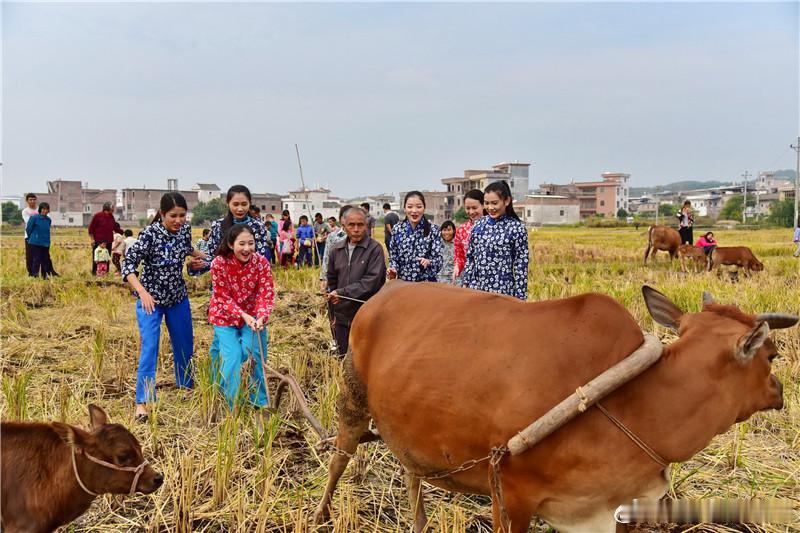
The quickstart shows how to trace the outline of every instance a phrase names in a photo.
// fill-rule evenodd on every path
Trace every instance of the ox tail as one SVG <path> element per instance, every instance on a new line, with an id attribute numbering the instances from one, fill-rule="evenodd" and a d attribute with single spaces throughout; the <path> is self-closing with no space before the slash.
<path id="1" fill-rule="evenodd" d="M 351 348 L 346 355 L 343 364 L 343 379 L 341 391 L 338 399 L 337 406 L 340 418 L 347 424 L 356 424 L 366 418 L 370 418 L 367 400 L 367 387 L 355 367 L 354 362 L 354 357 Z"/>
<path id="2" fill-rule="evenodd" d="M 654 225 L 651 225 L 648 230 L 648 236 L 647 247 L 644 256 L 644 263 L 646 264 L 648 256 L 651 250 L 652 244 L 652 233 L 655 227 Z"/>

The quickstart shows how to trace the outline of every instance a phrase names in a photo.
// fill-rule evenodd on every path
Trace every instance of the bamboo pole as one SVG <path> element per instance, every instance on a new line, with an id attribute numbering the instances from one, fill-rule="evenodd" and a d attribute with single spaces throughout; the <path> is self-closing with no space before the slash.
<path id="1" fill-rule="evenodd" d="M 580 388 L 540 418 L 510 439 L 507 446 L 512 455 L 519 455 L 539 442 L 576 416 L 620 386 L 634 378 L 655 363 L 661 356 L 664 347 L 655 335 L 644 333 L 644 343 L 633 353 Z"/>

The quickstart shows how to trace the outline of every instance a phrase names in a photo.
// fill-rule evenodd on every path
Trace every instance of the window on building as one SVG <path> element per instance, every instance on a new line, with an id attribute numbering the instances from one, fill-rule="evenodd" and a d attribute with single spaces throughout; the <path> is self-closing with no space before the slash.
<path id="1" fill-rule="evenodd" d="M 600 201 L 600 205 L 601 207 L 605 206 L 605 204 L 604 200 L 602 200 Z"/>
<path id="2" fill-rule="evenodd" d="M 74 221 L 73 217 L 69 217 L 68 221 L 70 222 L 68 223 L 73 223 Z"/>
<path id="3" fill-rule="evenodd" d="M 284 210 L 287 210 L 288 208 L 288 204 L 284 204 Z"/>
<path id="4" fill-rule="evenodd" d="M 561 209 L 560 212 L 560 216 L 563 217 L 565 213 L 563 209 Z"/>

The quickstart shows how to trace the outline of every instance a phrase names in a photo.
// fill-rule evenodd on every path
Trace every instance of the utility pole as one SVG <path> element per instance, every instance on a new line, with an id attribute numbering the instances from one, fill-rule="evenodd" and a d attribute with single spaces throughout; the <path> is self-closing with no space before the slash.
<path id="1" fill-rule="evenodd" d="M 746 211 L 747 205 L 746 207 L 747 199 L 747 181 L 750 175 L 748 171 L 745 171 L 742 175 L 744 182 L 744 187 L 743 192 L 744 190 L 743 204 L 742 223 L 746 225 Z"/>
<path id="2" fill-rule="evenodd" d="M 792 223 L 793 228 L 797 228 L 800 223 L 798 219 L 799 214 L 798 209 L 798 202 L 800 195 L 800 137 L 798 137 L 796 145 L 790 145 L 790 147 L 796 151 L 797 155 L 794 195 L 794 215 Z"/>

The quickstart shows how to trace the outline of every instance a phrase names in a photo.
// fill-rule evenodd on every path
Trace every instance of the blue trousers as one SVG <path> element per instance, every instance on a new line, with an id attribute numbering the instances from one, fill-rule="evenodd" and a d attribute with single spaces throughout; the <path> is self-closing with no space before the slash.
<path id="1" fill-rule="evenodd" d="M 165 321 L 170 337 L 173 353 L 176 384 L 180 388 L 193 388 L 193 381 L 190 364 L 193 352 L 193 334 L 190 305 L 188 297 L 171 307 L 156 305 L 153 313 L 148 315 L 142 307 L 140 299 L 136 303 L 136 313 L 141 339 L 141 347 L 137 372 L 136 403 L 150 403 L 155 401 L 155 383 L 156 369 L 160 339 L 162 317 Z"/>
<path id="2" fill-rule="evenodd" d="M 303 266 L 303 264 L 310 267 L 312 264 L 312 247 L 301 246 L 299 248 L 299 252 L 297 260 L 297 264 L 298 268 Z"/>
<path id="3" fill-rule="evenodd" d="M 257 333 L 251 329 L 246 324 L 240 328 L 228 326 L 214 326 L 215 338 L 219 338 L 220 358 L 221 362 L 220 371 L 223 392 L 230 408 L 234 407 L 239 397 L 244 397 L 246 390 L 250 391 L 249 398 L 252 404 L 259 407 L 264 407 L 268 405 L 268 398 L 265 380 L 261 363 L 262 356 L 257 338 Z M 246 385 L 247 389 L 241 391 L 241 367 L 247 360 L 251 352 L 254 358 L 253 372 L 250 382 Z M 267 341 L 266 328 L 259 333 L 265 353 L 267 349 Z M 266 363 L 266 352 L 262 359 Z"/>

